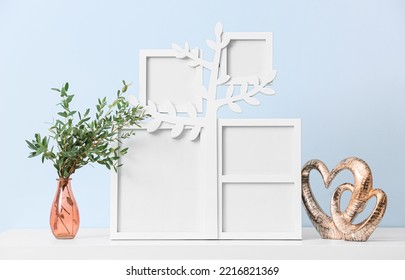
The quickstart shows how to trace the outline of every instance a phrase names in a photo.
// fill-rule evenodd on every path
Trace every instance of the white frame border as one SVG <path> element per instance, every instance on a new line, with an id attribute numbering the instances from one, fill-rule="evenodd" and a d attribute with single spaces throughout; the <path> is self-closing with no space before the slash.
<path id="1" fill-rule="evenodd" d="M 176 57 L 177 52 L 172 49 L 153 49 L 149 50 L 139 50 L 139 85 L 140 89 L 139 96 L 140 103 L 146 106 L 148 105 L 149 100 L 154 101 L 153 98 L 148 97 L 147 86 L 147 66 L 148 68 L 147 62 L 148 58 L 170 58 L 183 59 Z M 195 107 L 200 114 L 202 111 L 202 105 L 203 101 L 197 92 L 198 88 L 196 88 L 196 92 L 191 92 L 193 102 L 191 102 Z M 197 66 L 195 67 L 187 66 L 191 68 L 195 68 L 197 77 L 197 82 L 199 85 L 203 85 L 203 71 L 202 66 Z M 183 113 L 187 113 L 187 103 L 182 104 L 176 104 L 175 107 L 177 112 Z M 167 106 L 163 104 L 158 105 L 158 110 L 161 112 L 168 112 Z M 194 49 L 190 51 L 194 53 L 201 57 L 202 55 L 202 51 L 198 49 Z M 170 101 L 170 96 L 167 96 L 167 100 Z"/>
<path id="2" fill-rule="evenodd" d="M 272 49 L 272 32 L 224 32 L 222 36 L 223 36 L 224 41 L 231 40 L 228 42 L 240 40 L 249 41 L 264 40 L 266 45 L 268 49 L 268 59 L 267 63 L 268 63 L 270 67 L 268 70 L 269 72 L 273 71 L 273 67 L 272 62 L 273 58 Z M 228 75 L 227 66 L 227 47 L 223 49 L 221 56 L 220 71 L 221 76 Z M 234 84 L 242 84 L 246 82 L 246 81 L 250 84 L 254 84 L 255 80 L 250 77 L 231 77 L 229 81 L 226 83 L 227 85 Z"/>

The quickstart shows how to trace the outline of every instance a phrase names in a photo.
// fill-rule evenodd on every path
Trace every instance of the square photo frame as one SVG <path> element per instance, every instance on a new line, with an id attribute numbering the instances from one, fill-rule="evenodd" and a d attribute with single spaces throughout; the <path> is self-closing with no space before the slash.
<path id="1" fill-rule="evenodd" d="M 231 77 L 227 84 L 241 84 L 247 81 L 249 84 L 253 84 L 255 79 L 258 78 L 260 82 L 269 72 L 273 70 L 272 65 L 272 32 L 226 32 L 222 35 L 224 40 L 230 40 L 228 46 L 222 50 L 220 69 L 221 75 L 228 75 Z"/>
<path id="2" fill-rule="evenodd" d="M 210 202 L 207 196 L 206 167 L 206 153 L 204 141 L 204 131 L 198 141 L 189 141 L 187 134 L 191 131 L 187 127 L 181 136 L 174 139 L 170 137 L 171 128 L 161 128 L 153 133 L 148 133 L 145 128 L 135 128 L 137 136 L 122 140 L 122 146 L 129 148 L 128 153 L 120 159 L 121 166 L 117 172 L 111 171 L 111 196 L 110 239 L 204 239 L 213 238 L 212 228 L 215 224 L 209 220 Z M 127 132 L 133 128 L 122 130 L 121 134 Z"/>
<path id="3" fill-rule="evenodd" d="M 197 93 L 199 88 L 203 83 L 203 71 L 202 66 L 192 67 L 187 64 L 191 60 L 187 58 L 176 58 L 176 50 L 168 49 L 163 50 L 140 50 L 139 57 L 139 61 L 140 69 L 139 73 L 140 97 L 139 97 L 141 104 L 147 105 L 150 100 L 154 102 L 158 107 L 159 111 L 164 112 L 168 112 L 167 102 L 172 102 L 177 111 L 181 113 L 187 112 L 187 104 L 192 103 L 196 108 L 198 112 L 202 112 L 202 99 Z M 192 52 L 200 57 L 201 53 L 199 49 L 193 49 Z"/>

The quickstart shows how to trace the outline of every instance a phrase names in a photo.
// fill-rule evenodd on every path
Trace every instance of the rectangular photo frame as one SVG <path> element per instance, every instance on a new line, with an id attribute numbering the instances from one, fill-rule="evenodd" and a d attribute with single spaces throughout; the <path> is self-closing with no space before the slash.
<path id="1" fill-rule="evenodd" d="M 149 133 L 143 128 L 136 128 L 136 136 L 122 141 L 122 145 L 129 148 L 128 153 L 119 162 L 123 164 L 116 173 L 112 170 L 111 177 L 111 196 L 110 239 L 208 239 L 216 237 L 216 223 L 210 219 L 208 213 L 216 201 L 211 201 L 207 198 L 206 173 L 206 156 L 204 140 L 204 130 L 201 131 L 200 140 L 190 141 L 187 135 L 190 129 L 186 128 L 182 135 L 176 139 L 170 138 L 170 128 L 160 128 L 154 133 Z M 123 129 L 122 133 L 128 131 Z"/>
<path id="2" fill-rule="evenodd" d="M 221 75 L 228 75 L 231 77 L 227 84 L 241 84 L 247 82 L 254 85 L 254 81 L 258 78 L 260 82 L 273 70 L 272 65 L 272 32 L 225 32 L 223 35 L 224 40 L 230 40 L 228 46 L 222 50 L 220 71 Z"/>
<path id="3" fill-rule="evenodd" d="M 218 232 L 219 239 L 302 239 L 301 210 L 301 131 L 299 119 L 219 119 L 218 124 Z"/>
<path id="4" fill-rule="evenodd" d="M 172 102 L 177 111 L 183 113 L 187 112 L 188 103 L 194 104 L 198 112 L 202 112 L 202 99 L 198 93 L 198 90 L 203 83 L 203 70 L 201 66 L 192 67 L 187 64 L 191 60 L 187 58 L 176 58 L 176 50 L 168 49 L 156 50 L 140 50 L 139 57 L 139 63 L 140 67 L 139 74 L 140 96 L 139 97 L 141 104 L 147 105 L 150 100 L 157 104 L 159 111 L 163 112 L 167 112 L 167 102 Z M 192 52 L 200 57 L 201 51 L 193 48 Z"/>

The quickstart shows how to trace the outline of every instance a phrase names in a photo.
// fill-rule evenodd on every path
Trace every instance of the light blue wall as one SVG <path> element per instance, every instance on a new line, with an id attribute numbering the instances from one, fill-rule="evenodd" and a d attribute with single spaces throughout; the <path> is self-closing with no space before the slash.
<path id="1" fill-rule="evenodd" d="M 51 164 L 42 165 L 38 159 L 27 159 L 28 149 L 24 141 L 38 131 L 45 133 L 57 110 L 58 97 L 48 89 L 69 80 L 79 108 L 92 106 L 97 97 L 107 96 L 112 98 L 122 79 L 138 84 L 138 49 L 169 48 L 172 43 L 190 42 L 191 46 L 205 47 L 205 39 L 213 37 L 213 29 L 217 21 L 221 21 L 226 31 L 272 31 L 274 41 L 274 67 L 279 72 L 275 82 L 276 96 L 262 98 L 261 108 L 244 107 L 244 114 L 237 115 L 223 110 L 221 117 L 302 118 L 302 163 L 313 158 L 320 158 L 331 167 L 347 156 L 355 155 L 367 161 L 373 170 L 375 186 L 383 188 L 388 196 L 388 209 L 381 225 L 405 227 L 405 183 L 403 179 L 405 162 L 405 2 L 400 0 L 362 1 L 343 0 L 329 1 L 320 0 L 310 1 L 231 0 L 179 1 L 150 0 L 136 1 L 0 1 L 0 3 L 0 102 L 1 131 L 0 230 L 19 227 L 47 227 L 50 204 L 56 188 L 56 175 Z M 107 227 L 109 223 L 109 172 L 101 167 L 89 167 L 79 171 L 74 177 L 74 186 L 81 213 L 83 227 Z M 319 190 L 316 195 L 323 206 L 328 205 L 331 192 Z M 304 212 L 303 219 L 304 225 L 310 224 Z"/>

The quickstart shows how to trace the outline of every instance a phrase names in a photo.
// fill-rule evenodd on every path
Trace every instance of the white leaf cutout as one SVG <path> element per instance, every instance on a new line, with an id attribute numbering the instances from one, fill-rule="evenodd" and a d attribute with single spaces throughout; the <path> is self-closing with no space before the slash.
<path id="1" fill-rule="evenodd" d="M 194 60 L 190 60 L 187 64 L 188 64 L 188 66 L 192 67 L 196 67 L 200 65 L 200 63 Z"/>
<path id="2" fill-rule="evenodd" d="M 255 106 L 260 105 L 260 101 L 257 99 L 253 97 L 247 97 L 244 99 L 248 104 L 253 105 Z"/>
<path id="3" fill-rule="evenodd" d="M 228 105 L 230 109 L 234 112 L 238 113 L 242 112 L 242 111 L 241 107 L 237 104 L 232 102 L 229 102 Z"/>
<path id="4" fill-rule="evenodd" d="M 178 124 L 174 126 L 171 131 L 171 137 L 174 138 L 178 138 L 176 137 L 180 136 L 184 129 L 184 125 Z"/>
<path id="5" fill-rule="evenodd" d="M 269 95 L 274 95 L 275 93 L 275 91 L 273 89 L 269 88 L 264 88 L 260 89 L 260 91 L 262 94 Z"/>
<path id="6" fill-rule="evenodd" d="M 217 80 L 217 84 L 220 85 L 225 83 L 229 81 L 231 77 L 228 75 L 224 75 L 222 76 Z"/>
<path id="7" fill-rule="evenodd" d="M 226 38 L 226 39 L 222 41 L 221 45 L 221 49 L 222 49 L 226 47 L 227 47 L 230 42 L 230 38 Z"/>
<path id="8" fill-rule="evenodd" d="M 189 140 L 192 141 L 196 140 L 200 134 L 201 128 L 201 126 L 196 126 L 192 128 L 189 135 Z"/>
<path id="9" fill-rule="evenodd" d="M 263 84 L 265 84 L 265 85 L 272 82 L 275 79 L 277 72 L 278 71 L 272 70 L 270 71 L 266 74 L 266 75 L 263 80 Z"/>
<path id="10" fill-rule="evenodd" d="M 217 38 L 221 38 L 219 37 L 221 36 L 223 31 L 223 27 L 221 23 L 219 22 L 218 22 L 215 27 L 215 34 Z"/>
<path id="11" fill-rule="evenodd" d="M 171 45 L 173 49 L 177 51 L 182 52 L 183 50 L 180 46 L 176 44 L 173 44 Z"/>
<path id="12" fill-rule="evenodd" d="M 182 52 L 176 52 L 175 55 L 175 57 L 181 59 L 186 58 L 186 54 Z"/>
<path id="13" fill-rule="evenodd" d="M 176 58 L 185 58 L 186 56 L 185 52 L 184 51 L 180 46 L 176 44 L 172 44 L 172 49 L 176 51 L 175 54 Z"/>
<path id="14" fill-rule="evenodd" d="M 185 42 L 185 49 L 186 51 L 190 51 L 190 47 L 188 42 Z"/>
<path id="15" fill-rule="evenodd" d="M 147 132 L 151 133 L 156 131 L 157 130 L 158 130 L 162 123 L 161 121 L 157 120 L 153 120 L 149 122 L 148 121 L 147 128 Z"/>

